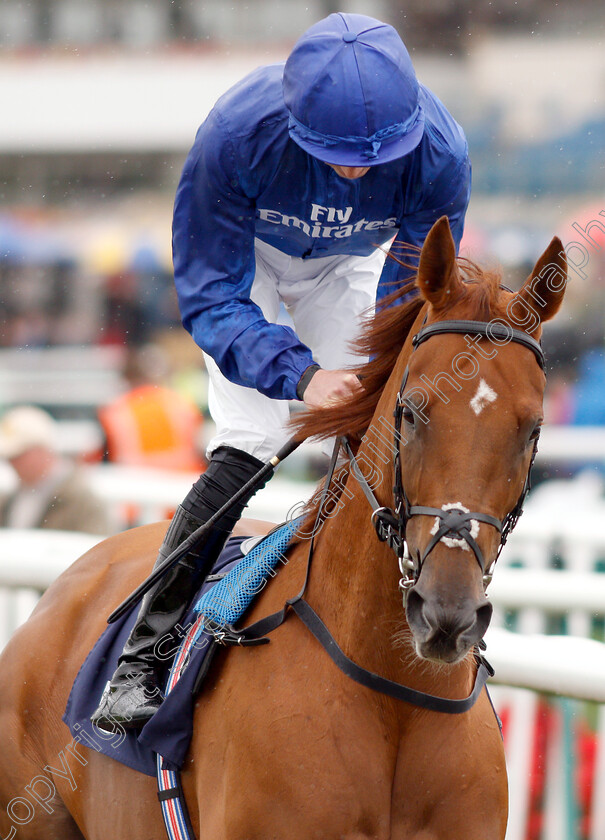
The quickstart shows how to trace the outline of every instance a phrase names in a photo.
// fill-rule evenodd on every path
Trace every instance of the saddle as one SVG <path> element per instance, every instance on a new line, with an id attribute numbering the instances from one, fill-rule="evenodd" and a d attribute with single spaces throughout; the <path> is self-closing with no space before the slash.
<path id="1" fill-rule="evenodd" d="M 178 674 L 170 683 L 170 690 L 157 713 L 142 729 L 109 733 L 96 727 L 89 721 L 103 690 L 112 675 L 125 642 L 136 620 L 138 609 L 137 603 L 119 620 L 107 626 L 79 670 L 70 693 L 63 718 L 71 733 L 81 743 L 146 775 L 156 776 L 156 754 L 163 756 L 165 769 L 177 771 L 183 764 L 193 732 L 193 713 L 196 696 L 202 688 L 218 645 L 238 638 L 234 627 L 280 562 L 286 562 L 285 552 L 295 532 L 298 521 L 291 521 L 279 526 L 263 538 L 234 537 L 228 540 L 212 571 L 194 598 L 184 619 L 175 629 L 176 645 L 168 640 L 161 653 L 166 658 L 171 675 Z"/>

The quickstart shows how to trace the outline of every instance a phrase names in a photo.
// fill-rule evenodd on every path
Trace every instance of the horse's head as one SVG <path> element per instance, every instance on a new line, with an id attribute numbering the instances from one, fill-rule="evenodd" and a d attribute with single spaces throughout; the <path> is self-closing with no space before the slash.
<path id="1" fill-rule="evenodd" d="M 496 276 L 487 276 L 474 268 L 463 278 L 446 217 L 434 224 L 420 255 L 417 285 L 426 304 L 412 331 L 416 336 L 399 398 L 400 448 L 400 490 L 409 552 L 406 611 L 417 653 L 423 658 L 451 663 L 460 660 L 484 636 L 493 610 L 485 594 L 485 585 L 500 548 L 502 532 L 506 533 L 522 500 L 543 416 L 542 404 L 545 380 L 538 343 L 542 324 L 554 316 L 561 304 L 566 281 L 566 262 L 563 246 L 555 237 L 518 293 L 503 290 Z"/>

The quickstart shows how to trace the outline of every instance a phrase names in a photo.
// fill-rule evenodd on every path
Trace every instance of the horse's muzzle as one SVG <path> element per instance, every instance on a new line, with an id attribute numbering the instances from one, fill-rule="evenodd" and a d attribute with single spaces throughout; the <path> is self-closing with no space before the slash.
<path id="1" fill-rule="evenodd" d="M 484 597 L 477 601 L 469 597 L 454 603 L 445 604 L 437 597 L 425 597 L 417 585 L 410 589 L 407 596 L 406 609 L 407 620 L 414 637 L 416 652 L 421 658 L 450 664 L 458 662 L 482 639 L 490 622 L 493 608 L 490 602 Z"/>

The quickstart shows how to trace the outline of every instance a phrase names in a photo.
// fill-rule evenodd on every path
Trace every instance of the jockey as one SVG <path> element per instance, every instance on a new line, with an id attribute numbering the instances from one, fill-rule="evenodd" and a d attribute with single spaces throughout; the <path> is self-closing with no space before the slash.
<path id="1" fill-rule="evenodd" d="M 470 193 L 470 166 L 465 135 L 440 101 L 418 82 L 406 48 L 393 27 L 364 15 L 336 13 L 315 24 L 299 39 L 286 63 L 258 68 L 223 95 L 200 128 L 184 168 L 176 197 L 173 227 L 175 281 L 184 325 L 204 352 L 210 380 L 209 406 L 217 431 L 208 448 L 209 466 L 181 504 L 167 531 L 155 565 L 159 564 L 248 481 L 287 439 L 288 400 L 300 400 L 312 409 L 345 399 L 363 388 L 348 368 L 363 361 L 349 347 L 374 302 L 406 281 L 414 271 L 384 256 L 394 236 L 419 248 L 435 220 L 447 214 L 458 247 Z M 192 595 L 207 575 L 249 497 L 222 518 L 205 544 L 184 557 L 147 593 L 112 680 L 92 720 L 100 728 L 141 727 L 159 708 L 161 668 L 153 647 L 181 618 Z M 282 303 L 296 328 L 277 323 Z"/>

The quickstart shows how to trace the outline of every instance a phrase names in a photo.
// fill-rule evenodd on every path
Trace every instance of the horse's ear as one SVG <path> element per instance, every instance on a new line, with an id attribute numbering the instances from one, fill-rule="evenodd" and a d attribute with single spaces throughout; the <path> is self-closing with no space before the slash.
<path id="1" fill-rule="evenodd" d="M 454 293 L 461 285 L 456 262 L 456 251 L 447 216 L 442 216 L 432 227 L 427 236 L 420 255 L 417 281 L 422 297 L 436 309 L 441 309 L 447 306 L 455 297 Z"/>
<path id="2" fill-rule="evenodd" d="M 540 323 L 547 321 L 553 317 L 559 309 L 564 296 L 567 280 L 567 261 L 565 251 L 561 241 L 558 237 L 554 237 L 549 245 L 537 262 L 531 274 L 513 300 L 522 301 L 521 308 L 527 308 Z"/>

